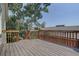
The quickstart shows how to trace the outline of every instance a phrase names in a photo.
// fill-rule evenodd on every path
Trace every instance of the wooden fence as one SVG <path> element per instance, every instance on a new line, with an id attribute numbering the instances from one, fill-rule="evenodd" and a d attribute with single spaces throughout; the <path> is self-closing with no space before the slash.
<path id="1" fill-rule="evenodd" d="M 70 47 L 75 48 L 79 47 L 79 31 L 71 31 L 61 30 L 63 31 L 59 30 L 40 30 L 39 33 L 39 39 L 44 40 L 58 44 Z"/>

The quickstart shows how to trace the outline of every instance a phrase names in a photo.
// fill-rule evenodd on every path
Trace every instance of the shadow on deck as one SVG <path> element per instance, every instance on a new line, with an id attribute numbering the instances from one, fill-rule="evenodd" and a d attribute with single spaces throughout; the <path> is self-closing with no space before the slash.
<path id="1" fill-rule="evenodd" d="M 36 39 L 32 40 L 21 40 L 18 42 L 5 44 L 1 52 L 1 56 L 78 56 L 79 54 L 79 53 L 70 48 L 62 46 L 52 43 L 47 42 L 42 40 Z"/>

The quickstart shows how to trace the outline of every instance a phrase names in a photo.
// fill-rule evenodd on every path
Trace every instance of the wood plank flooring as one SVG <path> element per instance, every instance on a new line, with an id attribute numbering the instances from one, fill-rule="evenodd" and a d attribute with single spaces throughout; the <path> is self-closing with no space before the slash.
<path id="1" fill-rule="evenodd" d="M 0 55 L 3 56 L 79 56 L 79 52 L 77 52 L 70 48 L 59 45 L 52 43 L 47 42 L 42 40 L 37 39 L 34 39 L 30 40 L 23 40 L 17 41 L 19 42 L 5 44 L 4 47 L 3 47 Z"/>

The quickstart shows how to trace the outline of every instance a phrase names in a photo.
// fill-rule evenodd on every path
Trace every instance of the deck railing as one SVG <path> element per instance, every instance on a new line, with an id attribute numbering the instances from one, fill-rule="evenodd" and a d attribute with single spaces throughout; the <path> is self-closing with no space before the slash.
<path id="1" fill-rule="evenodd" d="M 25 35 L 25 39 L 38 39 L 38 35 L 39 33 L 38 32 L 40 31 L 36 30 L 32 30 L 30 31 L 26 31 Z"/>
<path id="2" fill-rule="evenodd" d="M 25 35 L 25 39 L 39 39 L 51 42 L 62 45 L 74 48 L 76 47 L 77 48 L 78 47 L 79 49 L 79 31 L 72 30 L 74 31 L 70 30 L 40 30 L 38 31 L 26 31 Z M 6 33 L 7 38 L 5 39 L 7 39 L 7 43 L 11 42 L 15 42 L 19 40 L 19 31 L 13 30 L 7 30 Z"/>
<path id="3" fill-rule="evenodd" d="M 45 40 L 51 42 L 58 44 L 64 45 L 67 46 L 75 48 L 73 47 L 79 47 L 79 31 L 76 31 L 72 30 L 74 31 L 70 30 L 69 31 L 67 30 L 40 30 L 39 33 L 39 39 Z"/>
<path id="4" fill-rule="evenodd" d="M 6 39 L 7 43 L 15 42 L 19 40 L 19 31 L 17 30 L 6 30 Z"/>

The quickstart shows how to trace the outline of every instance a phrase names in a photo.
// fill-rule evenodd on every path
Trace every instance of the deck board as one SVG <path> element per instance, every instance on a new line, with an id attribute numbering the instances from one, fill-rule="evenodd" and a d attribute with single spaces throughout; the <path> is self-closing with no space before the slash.
<path id="1" fill-rule="evenodd" d="M 5 44 L 2 50 L 1 55 L 2 56 L 79 56 L 79 52 L 77 52 L 74 50 L 70 48 L 59 45 L 52 43 L 47 42 L 42 40 L 36 39 L 32 40 L 21 40 L 17 42 L 13 43 Z"/>
<path id="2" fill-rule="evenodd" d="M 27 50 L 28 48 L 29 52 L 32 52 L 29 54 L 36 55 L 34 56 L 40 55 L 35 48 L 28 46 L 30 45 L 23 44 L 26 48 Z"/>
<path id="3" fill-rule="evenodd" d="M 21 43 L 20 42 L 20 46 L 24 49 L 27 56 L 31 55 L 32 57 L 33 55 L 28 49 L 28 48 Z"/>
<path id="4" fill-rule="evenodd" d="M 1 56 L 5 56 L 6 54 L 6 45 L 4 45 L 1 52 Z"/>
<path id="5" fill-rule="evenodd" d="M 42 51 L 38 48 L 36 46 L 35 47 L 33 47 L 33 44 L 32 44 L 29 42 L 31 46 L 27 45 L 25 43 L 22 44 L 27 47 L 28 49 L 33 55 L 37 56 L 38 55 L 38 56 L 45 55 L 45 54 L 48 55 Z M 35 48 L 36 47 L 36 48 Z"/>
<path id="6" fill-rule="evenodd" d="M 18 45 L 19 44 L 14 43 L 15 48 L 16 46 L 17 51 L 17 55 L 21 56 L 23 54 L 24 55 L 22 51 Z"/>
<path id="7" fill-rule="evenodd" d="M 9 43 L 10 47 L 11 55 L 9 56 L 14 56 L 14 50 L 12 45 L 14 45 L 10 43 L 10 45 Z"/>
<path id="8" fill-rule="evenodd" d="M 5 48 L 6 46 L 6 56 L 12 55 L 10 53 L 10 45 L 8 44 L 6 44 Z"/>
<path id="9" fill-rule="evenodd" d="M 15 43 L 12 43 L 14 54 L 14 56 L 16 56 L 20 55 L 16 46 Z"/>
<path id="10" fill-rule="evenodd" d="M 22 56 L 28 55 L 25 50 L 21 45 L 21 43 L 16 43 L 18 49 L 21 56 L 24 55 Z"/>

